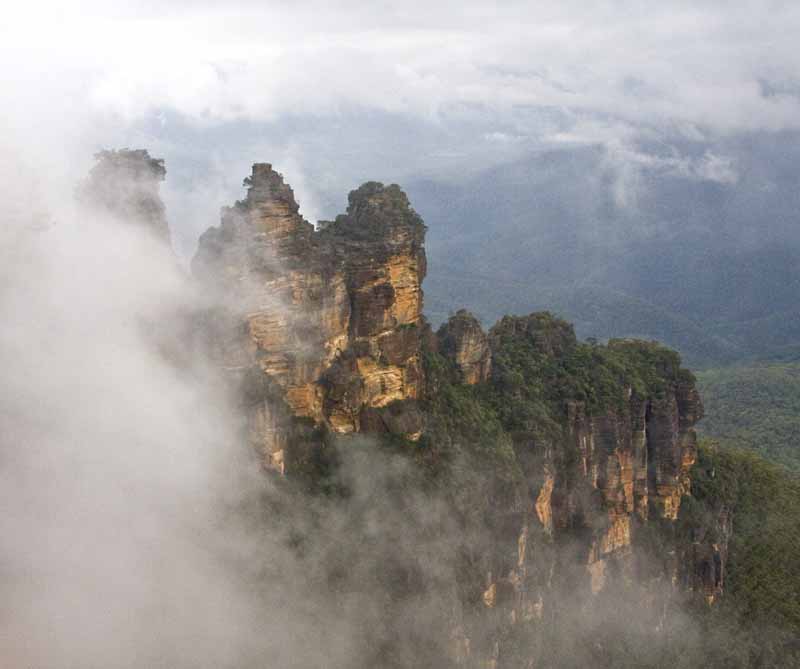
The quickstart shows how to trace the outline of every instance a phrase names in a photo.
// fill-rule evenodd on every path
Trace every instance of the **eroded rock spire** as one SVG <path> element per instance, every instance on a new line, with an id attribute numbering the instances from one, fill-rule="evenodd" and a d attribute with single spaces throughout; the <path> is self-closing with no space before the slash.
<path id="1" fill-rule="evenodd" d="M 152 158 L 146 149 L 127 149 L 105 150 L 95 154 L 96 164 L 90 171 L 87 179 L 79 191 L 79 199 L 84 204 L 102 211 L 126 222 L 141 225 L 169 244 L 170 235 L 163 202 L 160 196 L 160 184 L 165 178 L 166 172 L 163 159 Z"/>
<path id="2" fill-rule="evenodd" d="M 301 217 L 292 190 L 268 163 L 259 163 L 245 181 L 248 197 L 223 210 L 221 225 L 203 234 L 191 268 L 220 298 L 214 319 L 216 348 L 224 366 L 247 379 L 250 441 L 264 454 L 266 463 L 282 469 L 291 458 L 286 449 L 298 420 L 304 419 L 334 432 L 346 433 L 367 430 L 397 430 L 414 439 L 422 429 L 414 402 L 421 393 L 420 327 L 422 323 L 422 280 L 425 274 L 424 225 L 399 187 L 371 182 L 350 193 L 347 213 L 330 222 L 321 222 L 319 231 Z"/>

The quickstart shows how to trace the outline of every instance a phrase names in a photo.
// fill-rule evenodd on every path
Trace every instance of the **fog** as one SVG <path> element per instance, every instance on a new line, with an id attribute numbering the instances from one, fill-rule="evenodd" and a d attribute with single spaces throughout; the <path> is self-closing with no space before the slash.
<path id="1" fill-rule="evenodd" d="M 28 209 L 31 184 L 24 171 L 7 172 L 3 227 L 0 359 L 6 374 L 0 399 L 0 534 L 3 538 L 0 562 L 0 656 L 8 667 L 368 667 L 378 656 L 403 664 L 441 656 L 453 599 L 456 534 L 449 514 L 436 493 L 424 495 L 407 460 L 379 452 L 368 440 L 353 443 L 340 455 L 347 498 L 336 505 L 264 472 L 242 437 L 244 416 L 216 367 L 205 357 L 191 317 L 209 305 L 209 295 L 200 293 L 167 244 L 142 221 L 65 201 L 51 212 Z M 423 580 L 411 590 L 392 580 L 411 569 Z M 389 607 L 386 602 L 398 588 L 406 593 Z"/>
<path id="2" fill-rule="evenodd" d="M 237 558 L 238 547 L 226 539 L 237 530 L 223 526 L 222 506 L 247 493 L 256 480 L 235 447 L 226 398 L 199 360 L 182 370 L 168 364 L 157 346 L 158 329 L 168 327 L 174 311 L 193 304 L 192 289 L 166 247 L 135 226 L 78 211 L 67 200 L 44 225 L 34 226 L 23 218 L 4 229 L 1 353 L 4 370 L 2 451 L 3 621 L 2 654 L 10 666 L 175 666 L 163 649 L 173 647 L 187 665 L 220 665 L 231 658 L 231 645 L 247 648 L 248 627 L 256 624 L 234 572 L 221 566 L 224 559 Z M 28 184 L 15 182 L 17 194 L 26 193 Z"/>

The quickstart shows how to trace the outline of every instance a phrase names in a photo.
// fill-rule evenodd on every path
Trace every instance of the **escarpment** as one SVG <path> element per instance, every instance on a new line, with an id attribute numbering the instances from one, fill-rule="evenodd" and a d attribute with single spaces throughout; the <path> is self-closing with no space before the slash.
<path id="1" fill-rule="evenodd" d="M 292 433 L 301 418 L 340 434 L 372 429 L 397 429 L 410 439 L 418 437 L 422 426 L 414 405 L 421 388 L 420 333 L 423 325 L 421 284 L 425 274 L 424 225 L 398 186 L 369 183 L 350 193 L 347 212 L 331 222 L 321 222 L 319 231 L 302 218 L 291 188 L 269 164 L 256 164 L 249 179 L 246 199 L 222 210 L 221 225 L 202 235 L 191 269 L 214 296 L 214 312 L 209 317 L 213 350 L 224 368 L 246 380 L 250 442 L 264 454 L 265 462 L 283 470 Z M 404 403 L 405 411 L 386 408 L 396 402 Z"/>
<path id="2" fill-rule="evenodd" d="M 653 342 L 615 340 L 604 346 L 579 343 L 570 324 L 544 313 L 502 319 L 488 334 L 492 374 L 467 394 L 488 415 L 497 417 L 503 429 L 493 442 L 511 441 L 504 468 L 519 472 L 504 483 L 491 511 L 493 540 L 473 578 L 484 583 L 482 598 L 486 616 L 504 619 L 495 635 L 478 643 L 485 622 L 462 625 L 463 641 L 490 666 L 525 666 L 512 663 L 507 635 L 520 633 L 529 641 L 551 632 L 566 593 L 582 602 L 582 614 L 590 617 L 612 602 L 631 608 L 634 600 L 639 614 L 659 625 L 655 609 L 686 591 L 699 592 L 708 602 L 720 595 L 726 549 L 702 534 L 689 543 L 675 534 L 683 496 L 690 492 L 690 471 L 698 453 L 694 425 L 702 416 L 702 405 L 691 374 L 682 368 L 677 354 Z M 469 317 L 461 311 L 440 329 L 427 386 L 439 394 L 460 393 L 473 379 L 464 372 L 464 357 L 454 335 L 469 326 L 471 341 L 483 341 Z M 433 414 L 476 410 L 460 402 L 444 404 L 430 397 Z M 484 448 L 477 437 L 472 448 Z M 462 434 L 463 443 L 469 444 L 469 433 Z"/>
<path id="3" fill-rule="evenodd" d="M 793 520 L 762 532 L 766 506 L 795 508 L 800 497 L 791 478 L 743 453 L 737 454 L 696 439 L 694 426 L 704 415 L 692 373 L 682 367 L 678 354 L 650 340 L 578 341 L 572 325 L 548 313 L 506 317 L 487 330 L 466 310 L 457 311 L 434 332 L 423 317 L 426 227 L 398 186 L 369 182 L 350 192 L 345 213 L 315 226 L 303 218 L 290 185 L 268 164 L 254 164 L 245 198 L 222 210 L 220 225 L 204 232 L 178 304 L 164 298 L 155 310 L 135 314 L 142 343 L 188 383 L 211 384 L 215 402 L 235 398 L 218 413 L 242 431 L 232 433 L 260 456 L 266 471 L 254 499 L 241 502 L 248 529 L 268 535 L 288 551 L 281 560 L 268 566 L 271 555 L 247 557 L 263 585 L 291 599 L 308 599 L 310 616 L 300 615 L 302 631 L 324 629 L 326 640 L 336 637 L 346 649 L 328 663 L 333 667 L 462 667 L 471 668 L 670 666 L 686 649 L 701 647 L 686 666 L 696 666 L 706 657 L 705 637 L 686 635 L 687 626 L 719 625 L 726 635 L 730 611 L 767 583 L 770 596 L 759 598 L 771 617 L 774 608 L 789 620 L 795 601 L 785 595 L 795 569 L 791 550 Z M 99 222 L 114 226 L 121 239 L 143 240 L 143 247 L 177 270 L 158 188 L 166 170 L 144 150 L 103 152 L 79 194 Z M 740 647 L 755 647 L 773 618 L 762 617 Z M 328 636 L 329 621 L 340 614 L 343 623 Z M 779 661 L 759 661 L 759 666 L 790 666 Z"/>
<path id="4" fill-rule="evenodd" d="M 447 559 L 458 565 L 458 577 L 443 600 L 442 640 L 453 666 L 530 667 L 562 622 L 565 595 L 587 616 L 614 600 L 651 601 L 652 628 L 662 624 L 663 599 L 677 596 L 680 589 L 700 592 L 708 602 L 721 593 L 726 549 L 699 533 L 689 546 L 680 544 L 676 529 L 697 449 L 694 427 L 704 411 L 691 374 L 682 368 L 677 354 L 653 342 L 614 339 L 606 345 L 579 342 L 571 325 L 546 313 L 501 319 L 487 334 L 469 312 L 458 311 L 433 334 L 424 319 L 422 283 L 426 273 L 425 226 L 398 186 L 368 182 L 350 193 L 346 213 L 315 227 L 302 218 L 292 190 L 269 164 L 256 164 L 247 180 L 247 198 L 222 211 L 221 224 L 203 234 L 191 268 L 210 298 L 203 326 L 213 357 L 240 389 L 249 443 L 261 453 L 265 464 L 290 476 L 304 449 L 316 450 L 331 433 L 347 446 L 348 435 L 371 433 L 378 444 L 385 437 L 448 482 L 445 506 L 460 529 Z M 410 582 L 419 567 L 401 567 L 397 581 Z"/>

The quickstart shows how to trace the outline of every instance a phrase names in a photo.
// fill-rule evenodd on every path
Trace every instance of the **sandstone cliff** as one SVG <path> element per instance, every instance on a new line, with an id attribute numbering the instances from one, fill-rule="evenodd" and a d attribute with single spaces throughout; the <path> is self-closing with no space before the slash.
<path id="1" fill-rule="evenodd" d="M 484 587 L 481 599 L 486 613 L 460 625 L 460 653 L 485 666 L 516 666 L 507 636 L 520 634 L 529 641 L 552 633 L 566 594 L 579 600 L 583 616 L 632 599 L 648 607 L 658 625 L 657 609 L 686 590 L 699 591 L 707 601 L 713 601 L 721 591 L 725 557 L 724 547 L 700 535 L 690 545 L 673 536 L 683 497 L 689 492 L 690 471 L 696 457 L 695 423 L 702 417 L 702 405 L 691 375 L 681 369 L 676 355 L 653 343 L 620 340 L 603 347 L 579 344 L 570 325 L 543 313 L 522 318 L 506 317 L 491 329 L 488 339 L 493 367 L 482 401 L 497 407 L 513 442 L 513 461 L 522 472 L 496 499 L 506 500 L 491 510 L 493 540 L 480 562 Z M 438 331 L 438 352 L 452 362 L 455 384 L 469 383 L 474 379 L 465 372 L 465 359 L 477 360 L 484 355 L 464 356 L 464 339 L 481 343 L 486 337 L 465 313 L 458 313 Z M 489 619 L 496 619 L 494 632 L 485 637 Z M 442 392 L 441 381 L 430 385 Z M 468 329 L 469 338 L 457 336 Z"/>
<path id="2" fill-rule="evenodd" d="M 291 188 L 269 164 L 256 164 L 246 181 L 246 198 L 222 210 L 220 225 L 203 234 L 192 266 L 196 288 L 208 301 L 200 315 L 192 305 L 170 305 L 141 323 L 145 338 L 174 365 L 188 367 L 199 345 L 223 371 L 241 403 L 244 440 L 261 455 L 277 491 L 265 519 L 261 505 L 254 512 L 259 530 L 291 535 L 288 548 L 300 574 L 311 576 L 328 611 L 338 612 L 346 601 L 358 650 L 337 666 L 513 668 L 546 666 L 651 666 L 631 659 L 630 648 L 642 639 L 668 646 L 675 643 L 686 600 L 713 605 L 736 579 L 726 573 L 737 502 L 729 476 L 716 482 L 708 445 L 698 449 L 694 428 L 704 411 L 693 379 L 676 354 L 652 341 L 579 342 L 571 325 L 547 313 L 504 318 L 486 333 L 472 315 L 461 309 L 433 333 L 422 316 L 425 226 L 398 186 L 369 182 L 350 193 L 346 213 L 315 226 L 303 219 Z M 84 202 L 123 222 L 142 226 L 169 247 L 168 227 L 158 189 L 166 170 L 145 151 L 103 152 L 80 193 Z M 312 625 L 326 624 L 315 610 Z"/>
<path id="3" fill-rule="evenodd" d="M 208 230 L 201 238 L 192 271 L 216 297 L 218 305 L 208 320 L 213 323 L 215 353 L 227 369 L 247 380 L 249 439 L 264 455 L 266 463 L 282 470 L 291 455 L 286 452 L 298 418 L 339 433 L 391 429 L 414 439 L 422 427 L 413 402 L 421 394 L 420 339 L 422 320 L 422 281 L 425 275 L 424 226 L 399 187 L 371 182 L 350 193 L 347 212 L 332 222 L 321 222 L 319 231 L 301 217 L 292 190 L 269 164 L 256 164 L 247 180 L 247 198 L 223 210 L 220 227 Z M 406 402 L 403 410 L 386 408 L 396 402 Z"/>
<path id="4" fill-rule="evenodd" d="M 453 360 L 460 373 L 462 381 L 470 386 L 488 380 L 491 367 L 491 354 L 488 339 L 476 318 L 467 311 L 461 309 L 442 326 L 437 333 L 441 352 Z"/>
<path id="5" fill-rule="evenodd" d="M 203 325 L 213 356 L 241 389 L 249 443 L 262 454 L 265 465 L 290 475 L 307 450 L 320 449 L 326 435 L 389 434 L 413 448 L 411 452 L 452 480 L 447 497 L 463 527 L 464 541 L 456 539 L 452 551 L 465 565 L 444 601 L 450 661 L 459 666 L 529 666 L 553 630 L 567 620 L 561 612 L 566 592 L 583 613 L 630 596 L 647 602 L 657 628 L 664 601 L 685 589 L 700 592 L 708 602 L 719 596 L 724 578 L 725 546 L 698 535 L 691 545 L 677 543 L 674 530 L 696 455 L 695 425 L 704 411 L 691 374 L 682 369 L 677 355 L 651 342 L 616 340 L 606 346 L 578 343 L 571 325 L 546 314 L 504 318 L 486 334 L 472 315 L 460 310 L 433 335 L 422 316 L 425 226 L 399 187 L 370 182 L 351 192 L 346 213 L 315 227 L 302 218 L 292 190 L 269 164 L 254 164 L 245 199 L 222 210 L 221 225 L 204 232 L 191 268 L 211 300 Z M 444 473 L 451 462 L 467 479 Z"/>

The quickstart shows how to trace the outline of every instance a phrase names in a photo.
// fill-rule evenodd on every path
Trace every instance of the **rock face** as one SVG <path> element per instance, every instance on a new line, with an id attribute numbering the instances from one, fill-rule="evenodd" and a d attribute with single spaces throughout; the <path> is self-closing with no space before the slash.
<path id="1" fill-rule="evenodd" d="M 471 313 L 462 309 L 449 319 L 447 323 L 443 324 L 437 333 L 440 351 L 454 362 L 461 375 L 462 382 L 470 386 L 488 380 L 491 368 L 491 352 L 488 339 L 477 320 Z"/>
<path id="2" fill-rule="evenodd" d="M 553 537 L 575 528 L 576 522 L 592 529 L 585 559 L 593 593 L 602 590 L 608 560 L 626 560 L 631 551 L 633 527 L 651 519 L 677 520 L 682 496 L 689 492 L 689 474 L 697 453 L 694 425 L 703 415 L 702 404 L 693 382 L 676 375 L 673 380 L 644 395 L 629 387 L 623 389 L 623 400 L 610 408 L 591 410 L 584 401 L 566 400 L 564 442 L 559 446 L 545 449 L 545 454 L 533 462 L 528 472 L 530 507 L 523 510 L 527 521 Z M 572 327 L 560 322 L 542 328 L 538 314 L 523 318 L 505 318 L 493 328 L 490 337 L 496 346 L 504 337 L 528 338 L 545 358 L 566 356 L 577 344 Z M 537 437 L 523 432 L 516 436 L 519 450 L 537 451 Z M 524 526 L 519 536 L 532 536 L 531 528 Z M 629 345 L 625 341 L 614 344 L 621 348 Z"/>
<path id="3" fill-rule="evenodd" d="M 443 381 L 425 376 L 423 357 L 441 355 L 440 368 L 452 372 L 452 412 L 488 397 L 482 413 L 472 410 L 467 419 L 505 421 L 500 441 L 487 444 L 482 454 L 509 448 L 518 474 L 493 493 L 484 518 L 490 537 L 472 551 L 447 609 L 458 612 L 445 622 L 454 666 L 531 666 L 535 652 L 515 661 L 512 638 L 535 644 L 553 632 L 563 598 L 574 598 L 583 613 L 621 596 L 625 583 L 658 583 L 700 592 L 712 602 L 722 590 L 725 548 L 699 537 L 688 547 L 671 545 L 656 555 L 640 550 L 651 526 L 675 526 L 697 452 L 694 426 L 704 411 L 690 374 L 681 369 L 678 356 L 652 343 L 617 341 L 601 349 L 578 343 L 571 325 L 546 314 L 504 318 L 486 334 L 472 314 L 459 310 L 433 337 L 422 315 L 425 227 L 398 186 L 370 182 L 351 192 L 346 213 L 315 228 L 300 215 L 292 190 L 268 164 L 255 164 L 244 200 L 222 210 L 221 225 L 204 232 L 191 268 L 211 298 L 204 327 L 212 353 L 241 388 L 249 442 L 262 453 L 266 466 L 291 474 L 308 434 L 384 432 L 414 440 L 431 434 L 430 412 Z M 552 383 L 516 415 L 501 415 L 512 394 Z M 470 439 L 456 430 L 445 437 L 452 443 Z M 515 368 L 508 361 L 522 349 L 522 366 Z M 443 422 L 450 426 L 465 417 L 448 415 Z M 654 590 L 642 589 L 641 598 L 655 600 Z M 544 382 L 537 374 L 553 373 Z"/>
<path id="4" fill-rule="evenodd" d="M 689 541 L 679 548 L 679 562 L 676 572 L 686 590 L 700 593 L 709 605 L 713 604 L 723 595 L 725 587 L 725 573 L 728 557 L 728 548 L 733 532 L 733 519 L 729 510 L 723 507 L 702 525 L 691 527 Z"/>
<path id="5" fill-rule="evenodd" d="M 596 513 L 597 505 L 605 511 L 606 518 L 601 520 L 600 529 L 592 539 L 587 561 L 593 593 L 602 590 L 608 561 L 626 559 L 632 547 L 632 527 L 651 517 L 673 521 L 677 519 L 682 496 L 689 492 L 689 472 L 696 459 L 696 436 L 692 427 L 702 414 L 701 405 L 693 388 L 677 385 L 666 390 L 664 397 L 641 399 L 632 394 L 627 406 L 597 415 L 589 415 L 581 403 L 570 403 L 568 414 L 569 439 L 579 456 L 578 481 L 564 496 L 556 495 L 562 502 L 552 512 L 556 528 L 567 528 L 573 520 L 576 509 L 584 516 Z M 587 497 L 579 492 L 586 487 L 600 498 L 593 501 L 594 509 L 581 509 L 581 501 Z"/>
<path id="6" fill-rule="evenodd" d="M 266 463 L 283 470 L 290 455 L 286 450 L 298 418 L 337 432 L 396 430 L 413 439 L 422 430 L 414 402 L 421 390 L 420 334 L 423 326 L 421 284 L 426 271 L 424 247 L 425 227 L 398 186 L 371 182 L 350 193 L 347 213 L 316 228 L 302 218 L 291 188 L 269 164 L 256 164 L 247 180 L 247 198 L 222 211 L 221 227 L 209 229 L 201 238 L 191 269 L 216 297 L 211 340 L 215 353 L 227 369 L 245 379 L 250 440 L 264 455 Z"/>
<path id="7" fill-rule="evenodd" d="M 609 600 L 664 601 L 664 597 L 677 597 L 682 590 L 700 591 L 709 603 L 720 594 L 724 567 L 724 547 L 699 538 L 688 546 L 675 543 L 658 549 L 647 544 L 656 526 L 675 526 L 683 496 L 689 492 L 689 474 L 696 457 L 695 423 L 702 417 L 702 404 L 691 378 L 666 357 L 662 371 L 658 347 L 651 343 L 618 341 L 603 349 L 630 361 L 653 355 L 655 362 L 641 365 L 656 377 L 649 386 L 626 386 L 614 378 L 607 402 L 576 400 L 574 390 L 565 390 L 560 425 L 543 433 L 540 418 L 522 424 L 512 436 L 515 455 L 522 469 L 520 488 L 507 505 L 492 510 L 493 555 L 483 562 L 485 581 L 481 598 L 486 614 L 473 623 L 457 621 L 477 666 L 521 666 L 509 660 L 508 638 L 520 635 L 529 640 L 555 633 L 548 625 L 567 596 L 576 598 L 586 616 Z M 488 334 L 495 375 L 508 374 L 508 354 L 523 347 L 541 369 L 558 366 L 558 362 L 592 354 L 588 346 L 577 354 L 577 341 L 570 325 L 546 315 L 534 314 L 527 317 L 505 317 Z M 475 360 L 482 356 L 458 356 L 464 340 L 483 342 L 479 326 L 461 312 L 439 330 L 439 353 L 450 358 L 467 384 L 475 377 L 464 372 L 464 359 Z M 480 638 L 487 628 L 486 619 L 501 620 L 489 638 Z M 503 396 L 513 392 L 513 380 Z"/>

